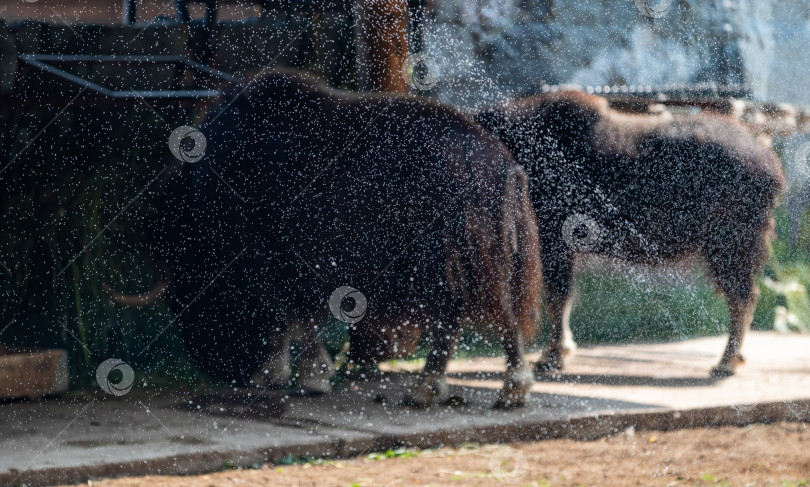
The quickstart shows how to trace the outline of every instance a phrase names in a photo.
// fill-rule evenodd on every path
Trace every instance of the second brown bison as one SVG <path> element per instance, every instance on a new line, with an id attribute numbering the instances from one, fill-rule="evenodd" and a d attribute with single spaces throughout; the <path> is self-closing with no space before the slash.
<path id="1" fill-rule="evenodd" d="M 562 369 L 564 354 L 573 349 L 568 323 L 572 298 L 573 259 L 577 253 L 594 253 L 638 263 L 657 264 L 695 253 L 704 257 L 717 288 L 725 295 L 730 313 L 729 342 L 718 366 L 712 371 L 715 376 L 730 375 L 743 360 L 739 349 L 752 319 L 759 292 L 754 280 L 767 257 L 767 241 L 773 227 L 770 214 L 785 183 L 780 163 L 773 151 L 761 144 L 742 126 L 731 119 L 716 115 L 629 115 L 612 110 L 604 98 L 573 91 L 542 95 L 504 104 L 482 112 L 477 119 L 499 136 L 530 175 L 532 201 L 539 219 L 546 301 L 551 323 L 551 337 L 538 370 Z"/>

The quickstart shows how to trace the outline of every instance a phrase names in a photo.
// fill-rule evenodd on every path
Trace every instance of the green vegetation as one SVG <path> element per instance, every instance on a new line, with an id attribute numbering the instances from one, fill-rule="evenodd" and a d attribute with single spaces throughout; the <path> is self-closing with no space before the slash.
<path id="1" fill-rule="evenodd" d="M 338 463 L 337 461 L 307 456 L 286 455 L 276 462 L 279 465 L 289 466 L 292 465 L 334 465 Z"/>
<path id="2" fill-rule="evenodd" d="M 669 341 L 722 333 L 726 330 L 728 314 L 720 298 L 716 295 L 706 279 L 699 279 L 695 285 L 649 285 L 642 281 L 625 276 L 609 277 L 597 277 L 589 275 L 580 275 L 576 281 L 580 296 L 574 306 L 571 318 L 571 327 L 576 340 L 585 343 L 616 343 L 638 341 Z"/>
<path id="3" fill-rule="evenodd" d="M 66 348 L 69 353 L 72 387 L 95 386 L 95 367 L 110 356 L 128 361 L 138 373 L 137 383 L 195 383 L 200 380 L 190 361 L 184 358 L 184 349 L 173 327 L 142 356 L 140 351 L 172 318 L 165 304 L 142 310 L 114 306 L 102 291 L 102 282 L 133 293 L 150 285 L 153 273 L 145 252 L 144 221 L 151 213 L 149 190 L 138 196 L 167 162 L 165 143 L 171 128 L 147 108 L 140 110 L 106 110 L 79 104 L 70 107 L 37 138 L 38 132 L 55 115 L 56 109 L 23 118 L 13 150 L 5 152 L 8 166 L 0 185 L 0 224 L 4 230 L 0 236 L 0 258 L 10 273 L 0 280 L 0 344 Z M 10 153 L 20 153 L 12 162 Z"/>
<path id="4" fill-rule="evenodd" d="M 382 453 L 372 453 L 367 456 L 370 460 L 377 460 L 387 458 L 409 458 L 417 455 L 419 451 L 414 449 L 399 448 L 394 450 L 390 449 Z"/>
<path id="5" fill-rule="evenodd" d="M 780 484 L 780 487 L 807 487 L 808 485 L 808 481 L 796 481 L 782 480 Z"/>

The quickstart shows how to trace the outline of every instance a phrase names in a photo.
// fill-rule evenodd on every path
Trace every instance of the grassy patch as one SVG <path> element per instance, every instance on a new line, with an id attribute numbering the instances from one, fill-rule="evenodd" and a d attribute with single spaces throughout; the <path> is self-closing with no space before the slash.
<path id="1" fill-rule="evenodd" d="M 692 285 L 650 285 L 626 276 L 602 277 L 581 274 L 576 280 L 579 296 L 574 306 L 571 317 L 571 327 L 576 341 L 587 343 L 616 343 L 646 341 L 672 341 L 723 333 L 727 328 L 728 313 L 723 302 L 716 294 L 705 278 Z"/>
<path id="2" fill-rule="evenodd" d="M 402 448 L 397 449 L 389 449 L 384 452 L 380 453 L 372 453 L 367 456 L 368 459 L 373 460 L 377 460 L 391 458 L 408 458 L 416 456 L 418 454 L 418 450 Z"/>

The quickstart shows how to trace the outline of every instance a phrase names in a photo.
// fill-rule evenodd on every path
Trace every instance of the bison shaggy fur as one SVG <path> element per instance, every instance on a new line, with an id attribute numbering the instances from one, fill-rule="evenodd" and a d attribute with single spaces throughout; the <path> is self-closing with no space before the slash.
<path id="1" fill-rule="evenodd" d="M 224 376 L 254 374 L 268 354 L 262 344 L 273 347 L 291 322 L 305 327 L 309 342 L 303 349 L 316 348 L 321 325 L 329 314 L 328 299 L 337 288 L 350 285 L 368 299 L 363 319 L 351 322 L 349 360 L 362 365 L 409 352 L 415 335 L 424 329 L 430 339 L 430 350 L 421 382 L 410 394 L 416 404 L 428 404 L 447 391 L 443 376 L 464 319 L 493 325 L 503 339 L 509 369 L 499 405 L 517 405 L 525 402 L 530 382 L 521 358 L 524 336 L 531 336 L 539 314 L 541 277 L 536 218 L 529 199 L 527 177 L 500 141 L 461 112 L 426 99 L 332 90 L 304 75 L 282 71 L 269 73 L 222 98 L 199 127 L 207 139 L 207 153 L 200 162 L 177 165 L 163 192 L 164 204 L 153 230 L 160 254 L 174 274 L 176 307 L 185 310 L 179 320 L 188 349 L 205 368 Z"/>
<path id="2" fill-rule="evenodd" d="M 610 108 L 607 99 L 575 91 L 564 91 L 512 101 L 483 111 L 477 119 L 492 130 L 507 146 L 530 176 L 532 202 L 539 220 L 546 301 L 553 331 L 539 370 L 561 369 L 564 354 L 574 348 L 568 328 L 572 291 L 573 259 L 577 253 L 593 253 L 637 263 L 657 264 L 694 254 L 702 255 L 716 285 L 725 296 L 730 311 L 729 342 L 722 359 L 712 373 L 716 376 L 730 375 L 743 360 L 740 350 L 745 332 L 750 325 L 758 294 L 755 279 L 764 263 L 773 226 L 771 212 L 786 181 L 775 153 L 758 141 L 744 126 L 729 118 L 715 114 L 655 115 L 622 113 Z"/>

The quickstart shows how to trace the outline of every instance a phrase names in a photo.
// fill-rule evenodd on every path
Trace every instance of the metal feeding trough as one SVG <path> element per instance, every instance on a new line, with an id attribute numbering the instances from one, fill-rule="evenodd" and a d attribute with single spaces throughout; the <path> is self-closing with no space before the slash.
<path id="1" fill-rule="evenodd" d="M 232 75 L 187 59 L 181 56 L 159 55 L 66 55 L 21 54 L 18 57 L 20 61 L 43 71 L 51 75 L 79 86 L 97 94 L 116 99 L 186 99 L 213 98 L 221 95 L 222 91 L 215 89 L 186 89 L 152 90 L 116 89 L 100 84 L 70 72 L 56 64 L 75 64 L 80 63 L 91 64 L 95 67 L 106 64 L 175 64 L 178 81 L 182 76 L 181 71 L 190 70 L 196 74 L 235 83 L 239 82 L 238 78 Z"/>
<path id="2" fill-rule="evenodd" d="M 34 398 L 45 395 L 62 393 L 67 391 L 69 386 L 69 380 L 66 350 L 50 349 L 8 347 L 0 345 L 0 399 L 29 397 Z"/>

